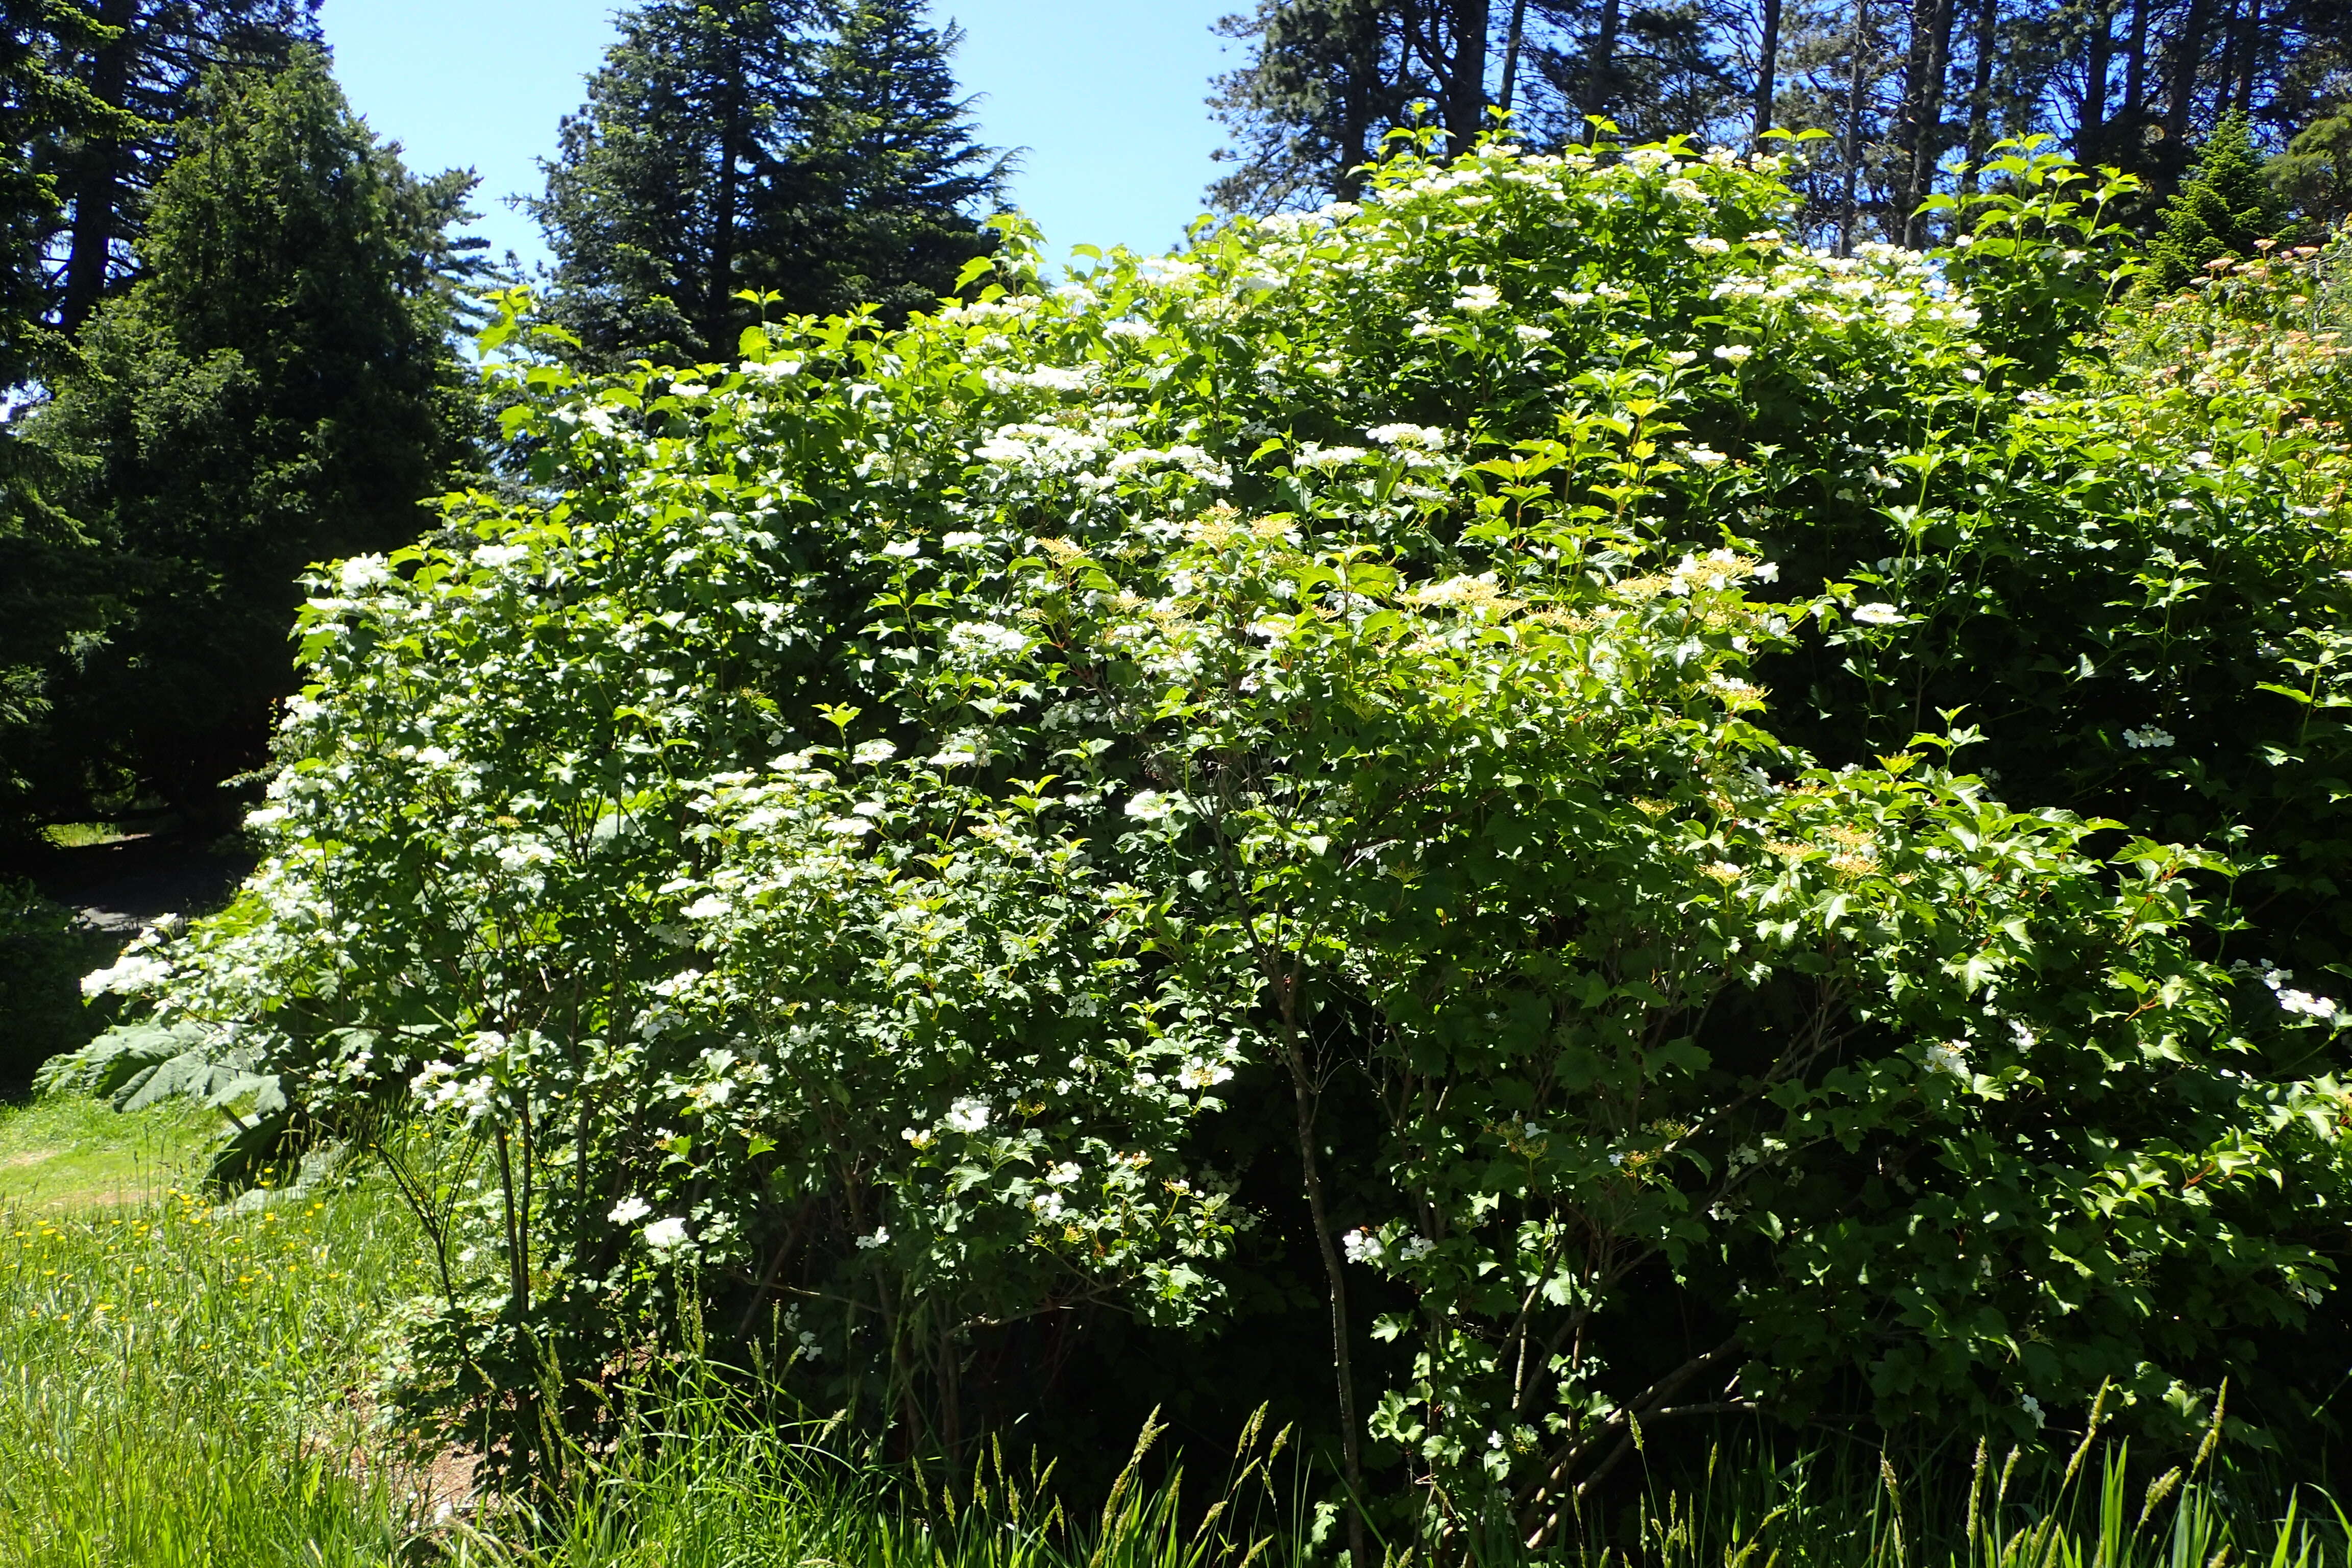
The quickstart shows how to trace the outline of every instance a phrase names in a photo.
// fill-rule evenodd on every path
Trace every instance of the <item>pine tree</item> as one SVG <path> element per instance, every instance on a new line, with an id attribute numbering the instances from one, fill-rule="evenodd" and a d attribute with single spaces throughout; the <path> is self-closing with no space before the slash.
<path id="1" fill-rule="evenodd" d="M 2315 227 L 2326 231 L 2352 217 L 2352 102 L 2347 102 L 2299 131 L 2284 153 L 2272 162 L 2268 171 L 2273 189 Z"/>
<path id="2" fill-rule="evenodd" d="M 2234 112 L 2224 116 L 2202 148 L 2194 169 L 2179 192 L 2164 205 L 2161 231 L 2148 247 L 2146 286 L 2154 292 L 2173 292 L 2201 274 L 2208 263 L 2222 258 L 2243 258 L 2254 254 L 2254 242 L 2274 234 L 2279 216 L 2276 200 L 2264 175 L 2264 160 L 2254 145 L 2246 118 Z"/>
<path id="3" fill-rule="evenodd" d="M 1207 199 L 1219 210 L 1262 214 L 1333 195 L 1352 198 L 1361 183 L 1353 172 L 1377 156 L 1382 133 L 1403 120 L 1411 101 L 1434 94 L 1435 85 L 1407 45 L 1414 13 L 1377 0 L 1261 0 L 1254 15 L 1228 16 L 1216 25 L 1219 36 L 1251 46 L 1249 63 L 1215 79 L 1210 107 L 1235 142 L 1213 156 L 1235 167 L 1211 185 Z"/>
<path id="4" fill-rule="evenodd" d="M 69 138 L 103 132 L 127 138 L 148 129 L 133 117 L 100 102 L 68 69 L 76 53 L 107 42 L 107 33 L 65 0 L 0 0 L 0 386 L 17 391 L 55 366 L 59 343 L 48 321 L 54 297 L 45 247 L 65 216 L 57 183 L 57 153 Z M 120 610 L 104 556 L 92 539 L 48 499 L 59 478 L 56 464 L 18 437 L 16 423 L 0 416 L 0 846 L 25 832 L 53 681 L 77 645 L 100 632 Z"/>
<path id="5" fill-rule="evenodd" d="M 219 809 L 218 783 L 266 755 L 268 704 L 292 684 L 288 634 L 308 563 L 398 545 L 420 531 L 419 500 L 442 489 L 467 451 L 476 415 L 451 342 L 452 279 L 468 270 L 465 243 L 447 239 L 473 179 L 460 173 L 419 181 L 349 110 L 320 50 L 303 47 L 279 73 L 215 74 L 183 130 L 183 152 L 155 187 L 134 287 L 92 317 L 27 436 L 73 478 L 58 498 L 103 549 L 127 600 L 125 619 L 60 687 L 55 735 L 79 744 L 59 763 L 117 773 L 190 807 Z"/>
<path id="6" fill-rule="evenodd" d="M 58 157 L 69 141 L 104 135 L 125 140 L 152 129 L 135 116 L 100 101 L 70 70 L 76 57 L 112 41 L 112 35 L 64 0 L 0 0 L 0 386 L 15 386 L 33 373 L 53 299 L 46 247 L 66 220 L 58 183 Z"/>
<path id="7" fill-rule="evenodd" d="M 531 205 L 557 258 L 551 313 L 580 339 L 589 361 L 608 365 L 641 357 L 685 364 L 729 356 L 759 310 L 734 297 L 744 290 L 777 294 L 785 312 L 839 310 L 863 300 L 899 312 L 947 291 L 964 260 L 985 248 L 976 210 L 999 194 L 1002 163 L 975 145 L 947 62 L 958 35 L 923 28 L 909 0 L 871 0 L 840 10 L 804 0 L 732 0 L 720 4 L 656 0 L 621 16 L 621 37 L 591 82 L 587 105 L 565 122 L 544 195 Z"/>
<path id="8" fill-rule="evenodd" d="M 787 311 L 835 312 L 870 303 L 890 320 L 931 304 L 950 289 L 964 262 L 989 250 L 992 240 L 973 223 L 974 212 L 1001 199 L 1006 161 L 976 144 L 967 103 L 959 100 L 950 60 L 962 36 L 960 29 L 934 30 L 921 25 L 921 0 L 862 0 L 817 50 L 793 142 L 784 151 L 773 201 L 756 221 L 757 287 L 782 293 Z"/>
<path id="9" fill-rule="evenodd" d="M 61 57 L 62 71 L 94 101 L 115 114 L 85 121 L 42 153 L 68 207 L 53 243 L 65 252 L 54 281 L 53 312 L 67 332 L 76 332 L 104 300 L 130 285 L 143 213 L 155 183 L 178 153 L 181 125 L 208 73 L 224 69 L 279 68 L 297 47 L 319 43 L 315 14 L 321 0 L 58 0 L 58 10 L 72 12 L 80 37 Z"/>

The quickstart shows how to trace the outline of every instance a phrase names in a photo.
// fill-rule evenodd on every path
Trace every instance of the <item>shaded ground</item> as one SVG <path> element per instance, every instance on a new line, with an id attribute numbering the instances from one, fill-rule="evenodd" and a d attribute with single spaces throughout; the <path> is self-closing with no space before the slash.
<path id="1" fill-rule="evenodd" d="M 203 843 L 165 828 L 142 831 L 137 828 L 71 846 L 44 844 L 17 853 L 0 872 L 27 878 L 47 897 L 78 911 L 89 927 L 126 939 L 163 913 L 200 914 L 219 907 L 252 866 L 251 857 L 229 852 L 222 842 Z"/>
<path id="2" fill-rule="evenodd" d="M 219 908 L 251 865 L 234 840 L 206 840 L 172 831 L 167 822 L 139 832 L 89 826 L 56 832 L 65 842 L 42 842 L 0 851 L 0 1099 L 23 1093 L 44 1060 L 80 1047 L 113 1021 L 113 999 L 85 1007 L 79 985 L 82 975 L 113 963 L 124 942 L 163 914 L 197 915 Z M 28 899 L 21 889 L 28 881 L 40 897 Z"/>

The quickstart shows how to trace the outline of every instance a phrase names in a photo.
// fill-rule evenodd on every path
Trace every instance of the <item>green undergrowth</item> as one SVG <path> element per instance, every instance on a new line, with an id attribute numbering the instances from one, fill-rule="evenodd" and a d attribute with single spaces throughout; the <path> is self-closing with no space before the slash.
<path id="1" fill-rule="evenodd" d="M 686 1352 L 612 1384 L 592 1440 L 556 1443 L 562 1469 L 537 1496 L 498 1502 L 474 1497 L 463 1457 L 415 1450 L 384 1427 L 369 1391 L 399 1350 L 401 1306 L 425 1286 L 421 1235 L 393 1196 L 367 1177 L 331 1191 L 269 1194 L 257 1210 L 216 1207 L 194 1184 L 204 1126 L 177 1111 L 117 1117 L 87 1101 L 57 1097 L 0 1113 L 0 1158 L 42 1151 L 54 1184 L 0 1187 L 0 1562 L 20 1568 L 197 1568 L 321 1564 L 398 1568 L 1275 1568 L 1335 1561 L 1328 1485 L 1276 1430 L 1253 1429 L 1238 1452 L 1173 1454 L 1150 1432 L 1110 1500 L 1065 1504 L 1050 1467 L 992 1442 L 974 1461 L 921 1475 L 845 1454 L 831 1426 L 778 1415 L 747 1378 Z M 1664 1458 L 1581 1512 L 1581 1533 L 1544 1558 L 1580 1568 L 2329 1568 L 2347 1563 L 2345 1522 L 2330 1501 L 2210 1451 L 2175 1473 L 2099 1439 L 2019 1456 L 1891 1467 L 1864 1444 L 1797 1454 L 1734 1436 L 1687 1469 Z M 1459 1561 L 1507 1568 L 1528 1559 L 1502 1534 L 1463 1545 Z"/>

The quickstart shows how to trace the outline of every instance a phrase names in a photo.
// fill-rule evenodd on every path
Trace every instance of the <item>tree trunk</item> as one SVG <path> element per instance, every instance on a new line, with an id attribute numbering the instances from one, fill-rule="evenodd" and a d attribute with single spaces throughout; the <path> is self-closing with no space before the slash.
<path id="1" fill-rule="evenodd" d="M 2125 118 L 2137 125 L 2144 107 L 2149 0 L 2133 0 L 2131 22 L 2126 63 L 2125 98 Z"/>
<path id="2" fill-rule="evenodd" d="M 720 24 L 719 46 L 725 53 L 718 63 L 722 87 L 719 109 L 717 184 L 714 194 L 712 240 L 703 333 L 705 357 L 712 361 L 731 358 L 736 345 L 724 341 L 732 312 L 733 274 L 740 215 L 740 165 L 742 158 L 746 112 L 741 49 L 730 19 Z"/>
<path id="3" fill-rule="evenodd" d="M 1966 152 L 1966 166 L 1960 184 L 1964 194 L 1975 194 L 1979 184 L 1979 170 L 1986 158 L 1990 140 L 1990 123 L 1992 54 L 1997 36 L 2000 0 L 1979 0 L 1973 46 L 1974 52 Z"/>
<path id="4" fill-rule="evenodd" d="M 1445 118 L 1451 153 L 1467 152 L 1485 126 L 1486 53 L 1490 16 L 1489 0 L 1456 0 L 1454 48 L 1450 66 Z"/>
<path id="5" fill-rule="evenodd" d="M 1865 40 L 1869 14 L 1869 0 L 1856 0 L 1852 42 L 1846 116 L 1845 162 L 1837 250 L 1839 257 L 1851 256 L 1857 222 L 1862 150 L 1862 109 L 1865 71 Z"/>
<path id="6" fill-rule="evenodd" d="M 1298 977 L 1295 971 L 1276 977 L 1286 1062 L 1293 1080 L 1297 1137 L 1304 1186 L 1328 1289 L 1336 1389 L 1342 1426 L 1342 1460 L 1345 1480 L 1352 1495 L 1349 1509 L 1349 1539 L 1352 1568 L 1371 1568 L 1360 1504 L 1364 1496 L 1360 1446 L 1360 1424 L 1352 1373 L 1351 1331 L 1342 1260 L 1328 1210 L 1316 1145 L 1319 1104 L 1318 1078 L 1307 1058 L 1297 1010 Z"/>
<path id="7" fill-rule="evenodd" d="M 1910 160 L 1899 214 L 1903 244 L 1917 249 L 1924 242 L 1927 217 L 1917 210 L 1932 193 L 1939 157 L 1946 142 L 1943 119 L 1945 85 L 1949 65 L 1950 40 L 1957 16 L 1955 0 L 1933 0 L 1929 16 L 1926 59 L 1914 100 Z M 1915 4 L 1914 21 L 1917 26 L 1918 11 Z"/>
<path id="8" fill-rule="evenodd" d="M 1621 18 L 1622 0 L 1603 0 L 1598 28 L 1588 63 L 1588 75 L 1583 110 L 1588 119 L 1586 141 L 1591 143 L 1598 141 L 1597 128 L 1589 123 L 1590 117 L 1600 115 L 1609 100 L 1614 70 L 1614 58 Z"/>
<path id="9" fill-rule="evenodd" d="M 2091 0 L 2092 26 L 2086 52 L 2084 97 L 2076 136 L 2076 159 L 2086 162 L 2095 157 L 2104 131 L 2113 45 L 2113 17 L 2108 0 Z"/>
<path id="10" fill-rule="evenodd" d="M 2168 85 L 2165 126 L 2168 137 L 2177 142 L 2185 139 L 2189 131 L 2207 28 L 2211 16 L 2211 0 L 2189 0 Z"/>
<path id="11" fill-rule="evenodd" d="M 1522 47 L 1528 0 L 1514 0 L 1507 34 L 1502 79 L 1499 88 L 1498 107 L 1507 114 L 1513 109 L 1516 78 Z"/>
<path id="12" fill-rule="evenodd" d="M 2245 0 L 2245 12 L 2240 26 L 2236 54 L 2238 69 L 2236 96 L 2233 107 L 2240 114 L 2250 114 L 2256 79 L 2261 72 L 2261 43 L 2263 15 L 2263 0 Z"/>
<path id="13" fill-rule="evenodd" d="M 1783 0 L 1762 0 L 1759 22 L 1759 42 L 1758 73 L 1754 102 L 1755 108 L 1753 135 L 1759 144 L 1764 134 L 1770 130 L 1777 89 L 1777 66 Z"/>
<path id="14" fill-rule="evenodd" d="M 62 306 L 62 326 L 68 335 L 75 334 L 105 299 L 124 192 L 126 146 L 120 139 L 98 130 L 79 147 L 70 191 L 73 216 Z M 136 17 L 136 0 L 101 0 L 98 20 L 119 33 L 97 50 L 88 85 L 93 96 L 112 110 L 126 109 L 136 43 L 131 28 Z"/>

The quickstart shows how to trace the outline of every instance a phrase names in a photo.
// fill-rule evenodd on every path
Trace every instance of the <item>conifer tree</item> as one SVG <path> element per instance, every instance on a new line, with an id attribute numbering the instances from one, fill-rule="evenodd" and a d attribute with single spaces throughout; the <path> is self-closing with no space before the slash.
<path id="1" fill-rule="evenodd" d="M 921 0 L 861 0 L 816 50 L 795 138 L 783 157 L 777 202 L 761 216 L 757 267 L 764 277 L 756 286 L 782 292 L 790 310 L 839 311 L 871 303 L 890 320 L 929 305 L 950 289 L 964 262 L 987 251 L 992 242 L 972 217 L 1000 199 L 1007 161 L 976 143 L 967 106 L 959 97 L 950 61 L 962 31 L 924 26 Z"/>
<path id="2" fill-rule="evenodd" d="M 580 339 L 590 362 L 611 364 L 640 357 L 687 363 L 729 355 L 758 310 L 735 297 L 743 290 L 778 294 L 782 311 L 838 310 L 866 300 L 901 310 L 949 289 L 962 262 L 984 247 L 977 210 L 997 195 L 1003 165 L 976 145 L 947 63 L 958 36 L 924 27 L 908 0 L 873 0 L 841 7 L 808 0 L 655 0 L 627 11 L 582 110 L 566 121 L 543 195 L 531 204 L 557 259 L 551 313 Z"/>
<path id="3" fill-rule="evenodd" d="M 2222 258 L 2242 258 L 2254 255 L 2254 242 L 2273 235 L 2279 217 L 2276 200 L 2264 175 L 2264 160 L 2252 142 L 2250 126 L 2242 114 L 2225 115 L 2201 150 L 2198 163 L 2179 192 L 2164 205 L 2161 230 L 2148 247 L 2147 283 L 2154 292 L 2171 292 L 2183 287 L 2210 262 Z"/>
<path id="4" fill-rule="evenodd" d="M 180 128 L 208 73 L 225 69 L 278 69 L 298 47 L 318 44 L 317 0 L 58 0 L 47 9 L 75 35 L 59 55 L 61 73 L 110 115 L 85 118 L 41 153 L 67 205 L 55 245 L 63 253 L 54 280 L 54 312 L 68 332 L 78 331 L 102 302 L 130 285 L 144 212 L 155 184 L 180 150 Z"/>
<path id="5" fill-rule="evenodd" d="M 304 47 L 276 75 L 254 71 L 210 78 L 179 156 L 156 187 L 138 258 L 142 280 L 93 316 L 26 436 L 69 476 L 57 499 L 107 553 L 110 574 L 126 600 L 124 619 L 58 683 L 53 766 L 112 775 L 204 814 L 224 806 L 217 784 L 265 757 L 270 703 L 293 685 L 289 631 L 309 563 L 395 546 L 415 537 L 425 520 L 418 500 L 445 488 L 472 436 L 475 407 L 452 347 L 453 282 L 469 270 L 468 242 L 449 240 L 473 177 L 414 178 L 347 107 L 320 51 Z"/>

